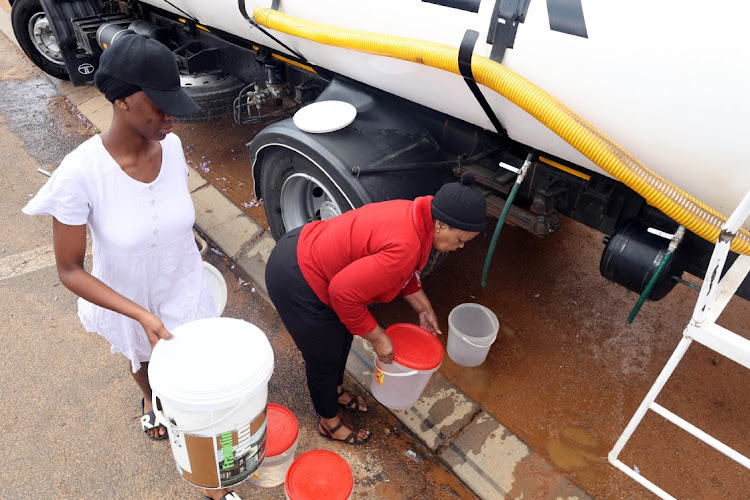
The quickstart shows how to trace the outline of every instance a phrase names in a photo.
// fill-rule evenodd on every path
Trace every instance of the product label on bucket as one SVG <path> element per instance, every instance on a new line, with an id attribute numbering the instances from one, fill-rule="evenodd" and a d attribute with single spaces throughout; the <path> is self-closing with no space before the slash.
<path id="1" fill-rule="evenodd" d="M 385 375 L 384 374 L 381 370 L 376 367 L 374 371 L 373 375 L 377 384 L 380 386 L 384 385 L 383 384 Z"/>
<path id="2" fill-rule="evenodd" d="M 168 432 L 175 461 L 181 474 L 183 470 L 189 473 L 191 472 L 190 462 L 186 447 L 185 436 L 183 433 L 175 430 L 172 428 L 181 428 L 180 424 L 170 417 L 170 428 L 168 428 Z"/>
<path id="3" fill-rule="evenodd" d="M 232 486 L 246 479 L 257 470 L 265 456 L 266 450 L 266 409 L 245 425 L 230 429 L 213 437 L 182 434 L 181 440 L 171 439 L 173 453 L 180 473 L 185 480 L 197 486 L 208 488 L 220 488 Z"/>

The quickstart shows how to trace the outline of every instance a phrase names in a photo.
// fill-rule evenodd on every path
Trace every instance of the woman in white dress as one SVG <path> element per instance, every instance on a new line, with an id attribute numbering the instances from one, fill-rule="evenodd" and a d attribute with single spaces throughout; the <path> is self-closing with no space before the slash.
<path id="1" fill-rule="evenodd" d="M 200 109 L 180 88 L 177 65 L 169 49 L 157 41 L 135 34 L 124 36 L 103 53 L 95 80 L 98 88 L 113 105 L 113 122 L 108 130 L 87 140 L 67 156 L 47 182 L 23 210 L 27 215 L 53 215 L 53 238 L 58 273 L 62 283 L 79 296 L 78 315 L 86 330 L 98 333 L 109 341 L 113 353 L 121 353 L 129 359 L 133 377 L 143 394 L 143 415 L 141 426 L 150 439 L 165 439 L 168 433 L 154 418 L 148 372 L 148 365 L 153 347 L 160 339 L 171 339 L 169 330 L 189 321 L 217 315 L 192 230 L 195 214 L 187 183 L 187 167 L 180 140 L 172 131 L 173 117 L 192 113 Z M 87 224 L 92 234 L 93 269 L 89 274 L 84 268 Z M 203 490 L 211 498 L 240 498 L 226 490 Z"/>

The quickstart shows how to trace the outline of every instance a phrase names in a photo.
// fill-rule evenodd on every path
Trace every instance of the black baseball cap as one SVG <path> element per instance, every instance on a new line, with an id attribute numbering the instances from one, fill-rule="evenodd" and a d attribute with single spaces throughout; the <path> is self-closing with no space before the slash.
<path id="1" fill-rule="evenodd" d="M 118 38 L 101 56 L 98 71 L 124 82 L 141 88 L 152 102 L 162 111 L 170 115 L 183 116 L 197 112 L 201 109 L 181 87 L 177 63 L 171 51 L 162 43 L 141 34 L 129 33 Z"/>

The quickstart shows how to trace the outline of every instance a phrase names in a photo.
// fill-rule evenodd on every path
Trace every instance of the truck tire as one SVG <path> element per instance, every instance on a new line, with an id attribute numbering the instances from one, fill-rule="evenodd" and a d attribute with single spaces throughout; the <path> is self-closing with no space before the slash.
<path id="1" fill-rule="evenodd" d="M 39 0 L 16 0 L 13 4 L 11 14 L 12 27 L 19 44 L 26 55 L 33 63 L 45 72 L 55 77 L 65 80 L 69 80 L 69 76 L 58 44 L 48 19 Z"/>
<path id="2" fill-rule="evenodd" d="M 308 222 L 319 220 L 326 220 L 354 208 L 340 188 L 314 163 L 295 151 L 281 147 L 275 147 L 264 153 L 262 158 L 261 183 L 265 210 L 271 233 L 276 241 L 287 232 Z M 351 194 L 349 198 L 355 204 L 361 205 L 359 198 Z"/>
<path id="3" fill-rule="evenodd" d="M 247 84 L 230 75 L 223 75 L 203 83 L 199 78 L 181 76 L 182 87 L 185 91 L 202 109 L 198 112 L 175 119 L 176 122 L 189 123 L 196 123 L 216 120 L 232 112 L 233 101 L 238 97 L 239 93 Z"/>

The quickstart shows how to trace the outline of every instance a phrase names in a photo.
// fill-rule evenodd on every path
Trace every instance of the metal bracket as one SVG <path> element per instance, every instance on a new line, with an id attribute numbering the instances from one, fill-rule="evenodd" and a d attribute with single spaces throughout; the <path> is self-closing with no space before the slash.
<path id="1" fill-rule="evenodd" d="M 514 41 L 519 23 L 523 23 L 529 6 L 530 0 L 497 0 L 494 7 L 489 28 L 486 42 L 493 45 L 490 56 L 490 59 L 499 63 L 502 61 L 506 48 L 513 48 Z"/>

